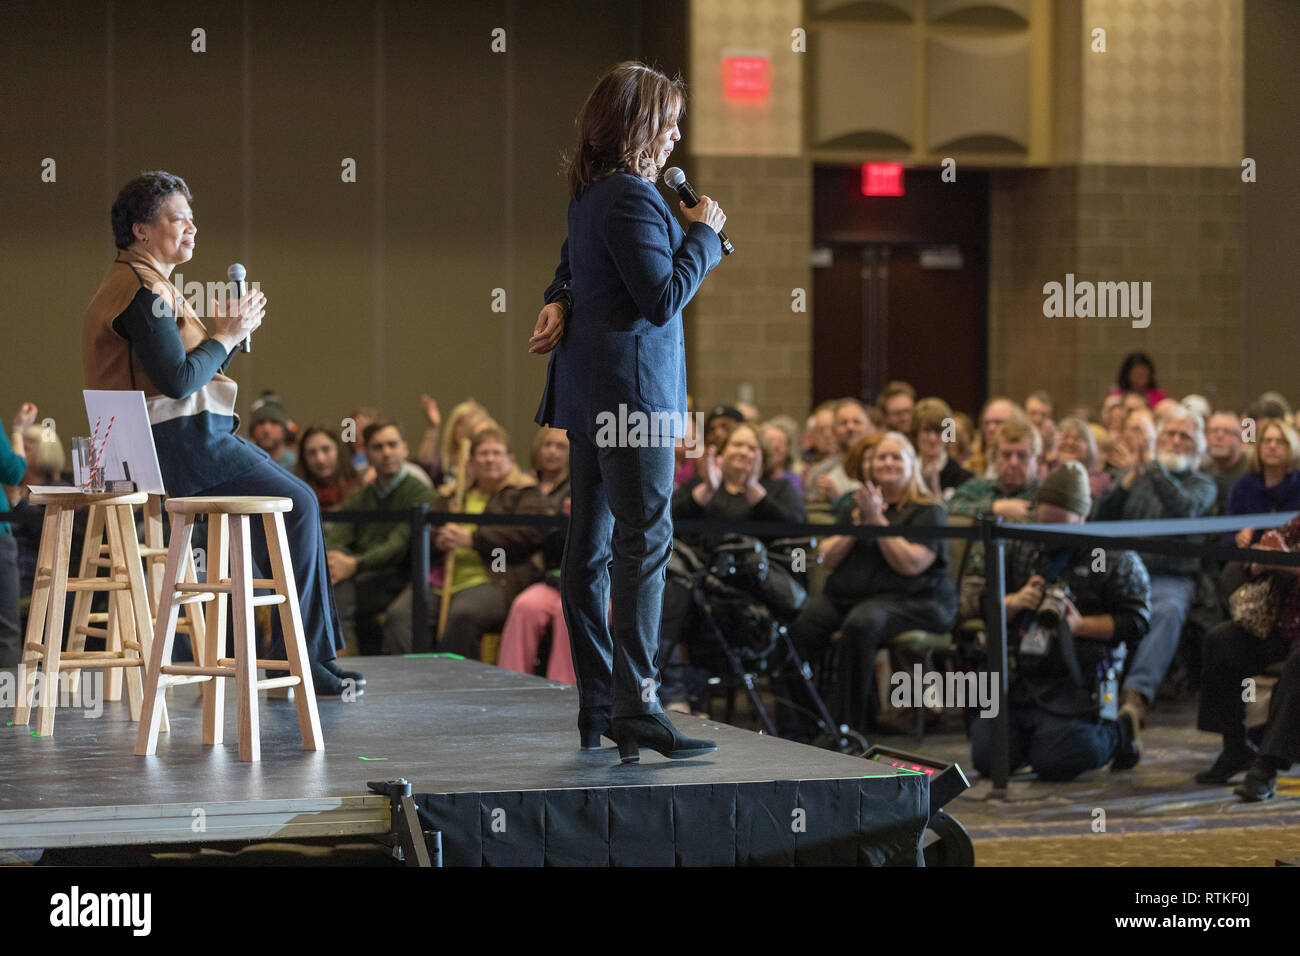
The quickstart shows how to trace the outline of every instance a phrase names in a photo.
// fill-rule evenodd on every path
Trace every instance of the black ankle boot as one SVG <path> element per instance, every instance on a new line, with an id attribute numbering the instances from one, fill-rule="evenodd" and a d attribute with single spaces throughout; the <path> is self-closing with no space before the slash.
<path id="1" fill-rule="evenodd" d="M 663 714 L 657 713 L 630 717 L 614 718 L 612 725 L 612 737 L 618 744 L 622 763 L 631 763 L 639 761 L 639 747 L 643 746 L 653 750 L 670 759 L 687 759 L 704 755 L 718 750 L 714 741 L 688 738 L 681 735 Z"/>
<path id="2" fill-rule="evenodd" d="M 578 718 L 578 727 L 580 735 L 580 748 L 584 750 L 601 750 L 600 738 L 604 736 L 617 743 L 610 730 L 612 718 L 612 706 L 594 706 L 592 707 L 580 707 Z"/>
<path id="3" fill-rule="evenodd" d="M 1230 778 L 1255 765 L 1256 754 L 1252 749 L 1234 748 L 1224 750 L 1209 769 L 1196 774 L 1195 779 L 1198 784 L 1226 784 Z"/>

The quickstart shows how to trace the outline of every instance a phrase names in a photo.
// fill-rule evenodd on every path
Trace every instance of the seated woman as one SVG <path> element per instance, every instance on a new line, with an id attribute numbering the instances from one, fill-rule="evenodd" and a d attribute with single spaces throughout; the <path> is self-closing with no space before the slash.
<path id="1" fill-rule="evenodd" d="M 455 406 L 449 415 L 439 438 L 442 423 L 437 411 L 437 405 L 431 399 L 423 405 L 431 427 L 426 430 L 414 459 L 432 478 L 439 492 L 449 495 L 455 480 L 461 441 L 471 438 L 475 427 L 490 419 L 487 411 L 473 399 L 469 398 Z M 438 420 L 438 426 L 433 425 L 434 419 Z"/>
<path id="2" fill-rule="evenodd" d="M 702 476 L 695 476 L 675 490 L 672 501 L 673 520 L 707 518 L 740 521 L 804 522 L 806 513 L 800 496 L 786 479 L 763 478 L 763 449 L 756 429 L 747 423 L 734 426 L 720 448 L 709 447 L 703 461 Z M 679 579 L 670 575 L 665 591 L 661 623 L 658 662 L 664 678 L 658 695 L 666 708 L 678 710 L 703 707 L 707 691 L 701 675 L 694 674 L 683 664 L 677 651 L 684 635 L 690 632 L 688 624 L 693 605 L 691 589 Z M 704 559 L 722 539 L 718 534 L 678 536 Z"/>
<path id="3" fill-rule="evenodd" d="M 143 390 L 163 480 L 169 496 L 270 496 L 291 498 L 293 505 L 284 518 L 316 696 L 339 697 L 360 687 L 362 677 L 335 664 L 335 651 L 344 645 L 329 574 L 317 496 L 305 482 L 280 467 L 256 445 L 236 435 L 236 384 L 225 372 L 241 342 L 261 325 L 266 297 L 254 290 L 225 307 L 212 301 L 213 335 L 170 281 L 174 267 L 192 260 L 196 230 L 188 185 L 179 177 L 157 170 L 143 174 L 125 185 L 112 205 L 111 220 L 117 254 L 87 309 L 81 339 L 86 389 Z M 268 577 L 271 568 L 261 521 L 252 523 L 252 552 L 258 578 Z M 285 652 L 279 614 L 272 615 L 271 657 L 283 659 Z"/>
<path id="4" fill-rule="evenodd" d="M 1249 771 L 1234 793 L 1249 803 L 1271 798 L 1275 794 L 1277 773 L 1300 760 L 1300 567 L 1258 565 L 1252 562 L 1245 566 L 1246 580 L 1258 580 L 1267 575 L 1274 575 L 1274 588 L 1280 600 L 1280 609 L 1272 629 L 1262 640 L 1235 622 L 1227 621 L 1210 630 L 1203 643 L 1201 688 L 1197 724 L 1199 730 L 1222 734 L 1223 749 L 1210 768 L 1196 775 L 1197 783 L 1222 784 L 1239 772 Z M 1247 711 L 1243 690 L 1246 681 L 1282 659 L 1286 661 L 1282 675 L 1272 691 L 1268 722 L 1258 749 L 1246 727 Z M 1289 552 L 1300 550 L 1300 516 L 1280 529 L 1269 530 L 1252 547 Z"/>
<path id="5" fill-rule="evenodd" d="M 564 530 L 557 528 L 545 532 L 541 547 L 545 574 L 543 580 L 524 589 L 512 603 L 503 629 L 497 664 L 503 668 L 530 674 L 534 672 L 539 648 L 547 631 L 551 632 L 551 646 L 546 667 L 546 676 L 551 680 L 576 685 L 576 680 L 567 626 L 564 617 L 558 583 L 565 539 Z M 549 513 L 569 515 L 569 445 L 566 430 L 542 427 L 534 438 L 531 461 L 533 473 Z"/>
<path id="6" fill-rule="evenodd" d="M 447 522 L 438 529 L 433 539 L 435 574 L 443 570 L 443 555 L 450 550 L 456 555 L 452 580 L 441 584 L 452 589 L 445 631 L 440 636 L 437 650 L 477 659 L 482 634 L 501 630 L 514 597 L 537 580 L 541 572 L 533 560 L 544 538 L 541 528 L 528 525 L 473 525 Z M 498 514 L 547 514 L 547 504 L 534 479 L 517 470 L 506 431 L 495 425 L 478 428 L 472 437 L 468 467 L 469 484 L 463 509 L 465 513 Z M 444 495 L 434 502 L 433 511 L 451 511 L 451 496 Z"/>
<path id="7" fill-rule="evenodd" d="M 784 480 L 790 483 L 798 496 L 803 497 L 803 488 L 801 472 L 802 462 L 795 457 L 802 443 L 797 422 L 788 416 L 782 415 L 771 419 L 761 426 L 760 436 L 769 453 L 766 457 L 764 477 Z"/>
<path id="8" fill-rule="evenodd" d="M 338 433 L 321 426 L 309 426 L 303 433 L 299 441 L 297 462 L 293 471 L 315 491 L 319 504 L 323 510 L 336 510 L 345 498 L 360 486 L 361 481 L 352 462 L 351 455 L 344 447 Z"/>
<path id="9" fill-rule="evenodd" d="M 1250 446 L 1248 470 L 1230 489 L 1224 509 L 1226 515 L 1243 515 L 1293 511 L 1300 510 L 1300 437 L 1284 419 L 1266 418 L 1258 422 L 1257 441 Z M 1236 532 L 1235 543 L 1238 548 L 1249 548 L 1262 534 L 1256 529 L 1246 528 Z"/>
<path id="10" fill-rule="evenodd" d="M 817 657 L 829 646 L 833 633 L 841 631 L 841 669 L 838 675 L 840 722 L 861 728 L 867 721 L 876 652 L 900 633 L 914 629 L 943 632 L 952 628 L 957 608 L 956 592 L 948 575 L 948 552 L 946 540 L 910 541 L 902 537 L 859 538 L 842 534 L 825 539 L 819 547 L 822 563 L 830 573 L 823 593 L 811 598 L 789 630 L 796 648 L 804 660 Z M 946 526 L 946 512 L 941 504 L 923 488 L 917 454 L 905 436 L 888 431 L 875 447 L 870 463 L 867 483 L 853 493 L 852 504 L 841 512 L 836 523 L 873 527 Z M 791 682 L 786 689 L 798 702 L 803 696 L 801 683 Z M 806 735 L 807 727 L 784 727 L 794 736 Z"/>
<path id="11" fill-rule="evenodd" d="M 962 467 L 949 453 L 950 446 L 956 445 L 956 424 L 951 408 L 942 399 L 929 397 L 918 402 L 913 411 L 916 447 L 920 457 L 922 483 L 928 493 L 939 500 L 946 500 L 957 487 L 974 476 L 972 472 Z M 952 436 L 945 440 L 945 433 Z"/>
<path id="12" fill-rule="evenodd" d="M 1090 494 L 1094 502 L 1110 488 L 1111 476 L 1105 469 L 1098 467 L 1099 461 L 1095 437 L 1092 430 L 1087 423 L 1077 418 L 1067 417 L 1058 424 L 1057 461 L 1053 463 L 1052 471 L 1061 463 L 1068 461 L 1078 461 L 1088 473 Z"/>

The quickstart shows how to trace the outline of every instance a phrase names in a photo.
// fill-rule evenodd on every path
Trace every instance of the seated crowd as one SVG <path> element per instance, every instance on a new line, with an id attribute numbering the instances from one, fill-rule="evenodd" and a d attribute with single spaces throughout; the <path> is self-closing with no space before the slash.
<path id="1" fill-rule="evenodd" d="M 1300 511 L 1300 419 L 1277 393 L 1265 393 L 1247 410 L 1216 408 L 1198 394 L 1175 401 L 1158 388 L 1150 358 L 1128 355 L 1096 416 L 1078 407 L 1057 419 L 1050 394 L 989 398 L 974 421 L 937 396 L 919 398 L 906 382 L 890 382 L 873 405 L 851 396 L 817 405 L 802 425 L 785 414 L 762 421 L 753 407 L 720 405 L 698 418 L 704 453 L 691 456 L 692 439 L 679 443 L 674 518 L 787 524 L 819 519 L 839 525 L 924 528 L 991 515 L 1009 523 L 1131 522 Z M 1197 728 L 1222 736 L 1220 754 L 1196 780 L 1219 785 L 1245 771 L 1236 793 L 1248 801 L 1272 797 L 1277 774 L 1300 758 L 1300 568 L 1217 561 L 1175 552 L 1100 548 L 1073 540 L 1059 545 L 1016 539 L 1005 547 L 1012 770 L 1028 765 L 1043 779 L 1064 780 L 1107 765 L 1121 771 L 1139 763 L 1141 730 L 1162 694 L 1199 689 Z M 425 427 L 414 456 L 399 427 L 371 408 L 355 408 L 338 429 L 318 424 L 299 431 L 277 397 L 267 394 L 254 407 L 249 437 L 315 489 L 325 516 L 330 573 L 351 653 L 374 654 L 436 649 L 571 683 L 574 675 L 558 583 L 565 538 L 561 527 L 450 522 L 433 525 L 425 596 L 432 628 L 414 633 L 410 509 L 494 515 L 568 514 L 568 438 L 561 430 L 542 428 L 533 435 L 527 470 L 518 467 L 511 438 L 472 397 L 442 419 L 436 400 L 421 396 Z M 882 707 L 876 673 L 876 654 L 905 632 L 946 633 L 984 615 L 986 557 L 976 541 L 955 562 L 949 539 L 888 535 L 824 537 L 810 559 L 821 575 L 788 627 L 791 645 L 829 691 L 837 722 L 870 729 Z M 701 625 L 689 579 L 670 570 L 661 635 L 662 698 L 671 709 L 708 711 L 710 676 L 690 663 Z M 1 506 L 23 511 L 26 485 L 58 482 L 64 466 L 61 444 L 24 404 L 0 448 L 0 476 L 9 487 Z M 774 686 L 793 706 L 778 710 L 783 735 L 810 739 L 808 684 L 784 674 Z M 1278 529 L 1246 529 L 1223 537 L 1225 545 L 1279 551 L 1300 550 L 1300 518 Z M 0 526 L 0 558 L 15 550 L 22 594 L 29 594 L 36 541 L 28 523 Z M 1243 685 L 1272 668 L 1276 678 L 1267 723 L 1250 729 Z M 14 596 L 0 588 L 0 667 L 14 664 L 21 625 Z M 972 764 L 988 774 L 989 721 L 971 719 Z M 682 534 L 680 551 L 705 559 L 720 536 Z M 330 520 L 333 511 L 394 512 L 394 521 Z"/>

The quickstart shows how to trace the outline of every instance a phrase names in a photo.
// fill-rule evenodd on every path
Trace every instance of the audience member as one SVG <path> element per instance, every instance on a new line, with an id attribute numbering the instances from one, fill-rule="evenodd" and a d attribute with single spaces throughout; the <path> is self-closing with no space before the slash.
<path id="1" fill-rule="evenodd" d="M 923 485 L 931 496 L 943 501 L 950 499 L 956 488 L 972 478 L 973 474 L 949 456 L 949 449 L 955 445 L 956 425 L 951 408 L 941 399 L 929 396 L 917 403 L 911 417 L 916 430 L 913 437 L 920 460 Z M 953 436 L 953 442 L 945 441 L 945 434 Z"/>
<path id="2" fill-rule="evenodd" d="M 948 501 L 948 513 L 973 517 L 984 513 L 1001 516 L 1008 522 L 1022 522 L 1030 520 L 1039 482 L 1038 459 L 1041 453 L 1041 437 L 1025 420 L 1013 418 L 1002 422 L 990 438 L 994 478 L 975 477 L 960 485 Z M 984 554 L 982 544 L 976 540 L 968 547 L 965 560 L 966 568 L 961 581 L 960 613 L 963 618 L 982 616 L 981 605 L 984 583 Z"/>
<path id="3" fill-rule="evenodd" d="M 1249 562 L 1244 574 L 1249 582 L 1270 578 L 1280 606 L 1270 630 L 1262 639 L 1235 621 L 1227 621 L 1210 631 L 1203 646 L 1201 688 L 1197 724 L 1199 730 L 1222 734 L 1222 751 L 1209 769 L 1196 775 L 1197 783 L 1222 784 L 1244 769 L 1248 773 L 1234 793 L 1249 803 L 1274 797 L 1277 773 L 1300 760 L 1300 638 L 1300 567 L 1265 566 Z M 1276 662 L 1286 660 L 1282 674 L 1272 691 L 1268 717 L 1258 749 L 1247 730 L 1246 682 Z M 1300 516 L 1282 528 L 1268 531 L 1254 547 L 1294 553 L 1300 549 Z"/>
<path id="4" fill-rule="evenodd" d="M 369 463 L 376 477 L 342 501 L 342 510 L 400 512 L 401 518 L 392 522 L 334 523 L 326 536 L 327 557 L 338 609 L 345 631 L 354 635 L 360 654 L 379 654 L 394 635 L 391 614 L 381 626 L 379 618 L 409 586 L 411 577 L 410 550 L 410 525 L 404 512 L 431 501 L 430 489 L 411 474 L 406 459 L 409 450 L 396 424 L 379 420 L 368 425 L 363 435 Z"/>
<path id="5" fill-rule="evenodd" d="M 734 427 L 745 422 L 744 415 L 736 408 L 724 405 L 715 406 L 704 418 L 704 441 L 706 447 L 721 447 L 727 436 Z"/>
<path id="6" fill-rule="evenodd" d="M 800 445 L 800 437 L 797 422 L 789 416 L 781 415 L 764 422 L 759 431 L 760 438 L 770 453 L 764 458 L 764 477 L 780 479 L 788 482 L 799 496 L 803 497 L 803 484 L 799 463 L 794 456 Z"/>
<path id="7" fill-rule="evenodd" d="M 298 460 L 293 471 L 315 491 L 322 511 L 336 510 L 347 497 L 357 490 L 361 483 L 348 452 L 337 433 L 325 427 L 313 425 L 304 430 L 299 441 Z"/>
<path id="8" fill-rule="evenodd" d="M 1232 487 L 1250 469 L 1250 460 L 1246 453 L 1242 435 L 1243 424 L 1235 412 L 1221 410 L 1215 412 L 1209 417 L 1207 429 L 1207 453 L 1202 464 L 1202 470 L 1215 482 L 1217 490 L 1214 514 L 1222 513 Z"/>
<path id="9" fill-rule="evenodd" d="M 444 553 L 454 552 L 455 562 L 452 581 L 440 581 L 440 587 L 449 587 L 452 594 L 445 628 L 437 643 L 440 651 L 478 659 L 482 634 L 499 631 L 505 624 L 511 602 L 520 592 L 540 578 L 542 572 L 533 560 L 543 540 L 542 528 L 529 525 L 482 525 L 448 523 L 441 526 L 434 537 L 435 574 L 442 572 Z M 516 468 L 507 433 L 497 425 L 489 425 L 473 430 L 469 463 L 471 480 L 462 512 L 472 514 L 547 514 L 548 506 L 535 480 Z M 435 503 L 434 510 L 451 511 L 450 496 L 443 496 Z"/>
<path id="10" fill-rule="evenodd" d="M 1055 547 L 1044 542 L 1015 540 L 1006 545 L 1005 575 L 1010 657 L 1012 665 L 1009 723 L 1009 765 L 1012 772 L 1029 763 L 1041 780 L 1068 781 L 1085 772 L 1110 764 L 1117 770 L 1131 769 L 1141 757 L 1131 716 L 1117 712 L 1114 683 L 1130 648 L 1137 646 L 1149 627 L 1149 578 L 1142 562 L 1133 551 L 1107 550 L 1099 566 L 1090 543 Z M 1085 469 L 1080 462 L 1068 461 L 1044 479 L 1037 492 L 1037 521 L 1075 525 L 1085 521 L 1092 506 Z M 971 725 L 972 763 L 981 774 L 990 776 L 991 720 L 977 718 Z M 1055 624 L 1037 618 L 1048 585 L 1066 586 Z"/>
<path id="11" fill-rule="evenodd" d="M 965 466 L 977 477 L 990 478 L 994 477 L 994 465 L 992 453 L 993 437 L 997 429 L 1004 423 L 1011 420 L 1025 421 L 1024 411 L 1015 402 L 1008 398 L 999 396 L 991 398 L 986 402 L 980 412 L 976 446 L 971 459 Z M 1041 456 L 1041 437 L 1038 443 Z"/>
<path id="12" fill-rule="evenodd" d="M 1094 433 L 1087 423 L 1077 418 L 1066 418 L 1061 421 L 1058 427 L 1058 456 L 1061 463 L 1077 460 L 1088 473 L 1090 497 L 1094 502 L 1110 488 L 1110 476 L 1104 469 L 1097 467 L 1098 453 Z"/>
<path id="13" fill-rule="evenodd" d="M 1163 418 L 1157 437 L 1155 458 L 1151 460 L 1147 446 L 1139 444 L 1134 452 L 1123 446 L 1130 459 L 1122 479 L 1097 503 L 1097 520 L 1144 520 L 1168 518 L 1194 518 L 1207 515 L 1213 507 L 1216 490 L 1213 480 L 1197 471 L 1206 444 L 1199 417 L 1180 407 Z M 1151 579 L 1151 625 L 1129 667 L 1121 696 L 1121 709 L 1130 712 L 1136 725 L 1141 726 L 1178 648 L 1182 628 L 1193 598 L 1200 561 L 1197 556 L 1150 554 L 1145 559 Z"/>
<path id="14" fill-rule="evenodd" d="M 839 690 L 839 720 L 860 728 L 868 722 L 876 651 L 906 630 L 946 631 L 952 627 L 957 606 L 956 597 L 948 572 L 948 548 L 945 539 L 914 541 L 895 536 L 865 538 L 843 535 L 826 538 L 819 547 L 822 564 L 830 572 L 823 593 L 811 597 L 789 631 L 797 650 L 805 661 L 821 656 L 837 629 L 841 634 L 840 672 L 836 675 Z M 906 436 L 888 431 L 876 445 L 869 482 L 854 491 L 851 504 L 838 516 L 838 523 L 880 527 L 918 527 L 946 525 L 944 507 L 923 489 L 918 458 Z M 809 729 L 798 714 L 787 714 L 783 734 L 805 739 Z M 806 703 L 806 692 L 801 682 L 789 681 L 786 695 L 798 703 Z"/>
<path id="15" fill-rule="evenodd" d="M 17 545 L 8 522 L 0 521 L 0 668 L 18 664 L 21 651 L 19 620 L 19 577 L 17 559 Z M 27 463 L 24 455 L 23 431 L 36 420 L 37 406 L 26 401 L 20 407 L 11 424 L 11 434 L 0 431 L 0 485 L 18 485 L 27 469 Z M 0 494 L 0 517 L 9 511 L 8 497 Z"/>
<path id="16" fill-rule="evenodd" d="M 916 392 L 913 386 L 904 381 L 891 381 L 884 387 L 877 400 L 877 406 L 883 417 L 883 428 L 911 436 L 913 432 L 913 413 L 916 400 Z"/>
<path id="17" fill-rule="evenodd" d="M 1104 399 L 1101 412 L 1101 424 L 1116 440 L 1122 434 L 1126 411 L 1124 404 L 1124 395 L 1118 392 L 1112 392 Z"/>
<path id="18" fill-rule="evenodd" d="M 297 462 L 297 455 L 292 443 L 293 424 L 290 418 L 273 393 L 264 393 L 263 397 L 253 404 L 250 419 L 250 436 L 255 443 L 283 468 L 292 472 Z"/>
<path id="19" fill-rule="evenodd" d="M 545 668 L 547 679 L 574 685 L 576 681 L 567 626 L 563 613 L 559 582 L 565 536 L 563 529 L 555 528 L 544 532 L 541 549 L 544 572 L 542 580 L 523 589 L 511 604 L 503 628 L 497 663 L 501 667 L 523 673 L 533 673 L 541 646 L 547 633 L 551 633 L 551 644 Z M 533 473 L 549 513 L 569 515 L 569 445 L 566 430 L 541 427 L 534 438 L 531 460 Z"/>
<path id="20" fill-rule="evenodd" d="M 1157 403 L 1165 398 L 1165 392 L 1158 387 L 1153 361 L 1144 353 L 1134 352 L 1127 355 L 1122 362 L 1117 378 L 1117 383 L 1112 389 L 1112 393 L 1119 393 L 1124 395 L 1135 394 L 1142 398 L 1148 408 L 1154 409 Z"/>
<path id="21" fill-rule="evenodd" d="M 806 470 L 835 454 L 836 444 L 834 433 L 834 411 L 836 403 L 833 399 L 820 403 L 806 421 L 801 453 L 805 466 L 805 483 L 807 477 Z"/>
<path id="22" fill-rule="evenodd" d="M 1051 421 L 1053 414 L 1053 403 L 1049 394 L 1045 391 L 1040 390 L 1029 395 L 1024 405 L 1026 418 L 1033 427 L 1039 430 L 1041 434 L 1045 422 Z"/>
<path id="23" fill-rule="evenodd" d="M 804 493 L 806 502 L 829 504 L 856 486 L 845 472 L 843 456 L 856 441 L 875 431 L 864 405 L 856 399 L 846 397 L 835 404 L 833 432 L 840 454 L 826 459 L 811 467 L 805 475 Z"/>
<path id="24" fill-rule="evenodd" d="M 1244 515 L 1293 511 L 1300 510 L 1300 463 L 1300 437 L 1285 419 L 1263 419 L 1258 423 L 1257 442 L 1251 447 L 1247 472 L 1233 485 L 1226 502 L 1225 513 L 1229 515 Z M 1236 533 L 1235 542 L 1238 548 L 1250 548 L 1261 532 L 1245 527 Z"/>
<path id="25" fill-rule="evenodd" d="M 447 417 L 442 434 L 440 454 L 437 459 L 425 463 L 431 476 L 435 471 L 440 475 L 441 483 L 438 487 L 438 493 L 450 496 L 455 481 L 460 447 L 463 441 L 471 438 L 474 429 L 489 418 L 488 412 L 471 397 L 455 406 Z"/>

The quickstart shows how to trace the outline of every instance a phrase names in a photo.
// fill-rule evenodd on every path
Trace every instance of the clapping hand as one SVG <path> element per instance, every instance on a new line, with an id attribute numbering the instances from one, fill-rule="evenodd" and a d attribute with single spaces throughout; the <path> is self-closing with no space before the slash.
<path id="1" fill-rule="evenodd" d="M 882 517 L 884 509 L 883 496 L 879 488 L 873 482 L 868 482 L 853 491 L 853 499 L 860 513 L 862 524 L 877 524 Z"/>

